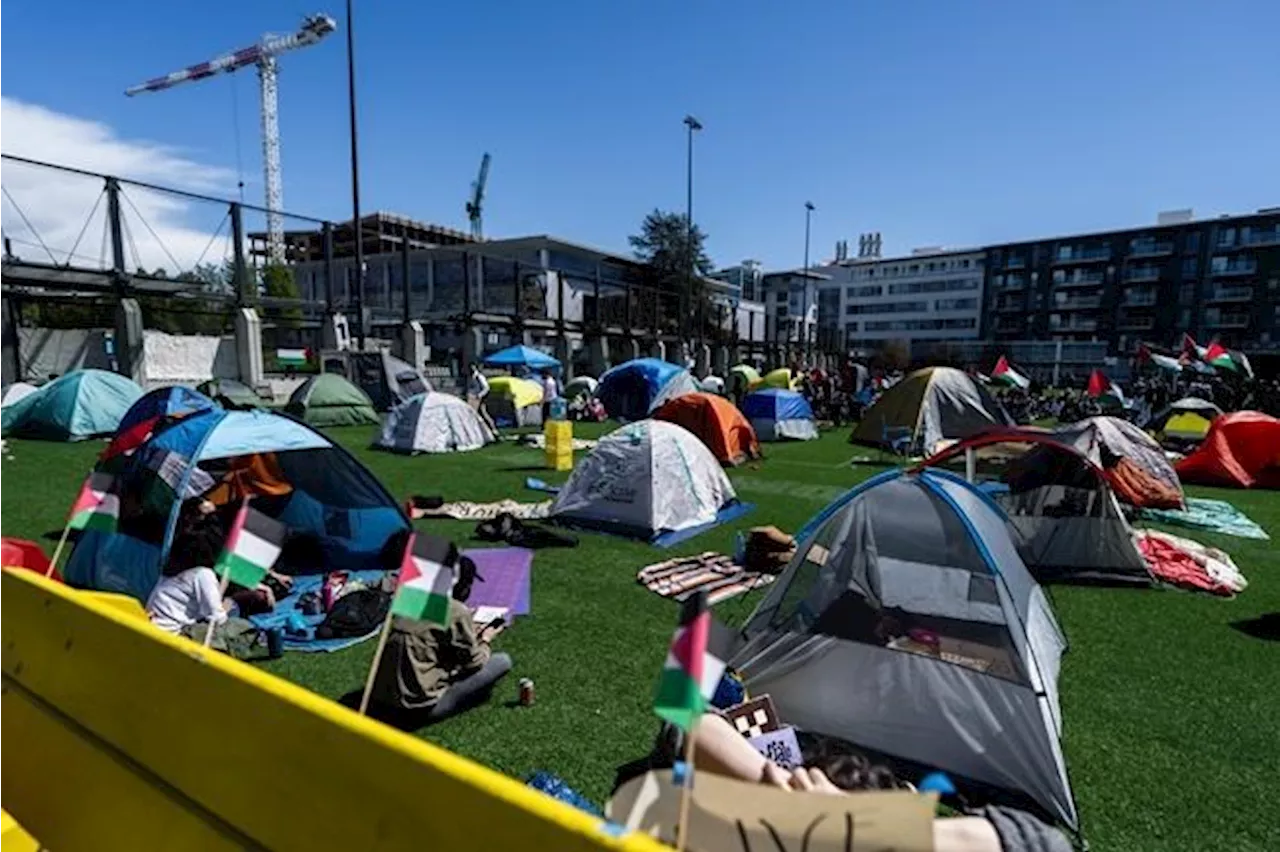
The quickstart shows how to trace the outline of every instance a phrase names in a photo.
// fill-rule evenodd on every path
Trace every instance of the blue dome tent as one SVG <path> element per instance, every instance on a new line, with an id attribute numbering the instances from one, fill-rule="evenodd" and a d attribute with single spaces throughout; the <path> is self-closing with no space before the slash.
<path id="1" fill-rule="evenodd" d="M 125 376 L 101 370 L 85 369 L 68 373 L 3 409 L 2 435 L 9 436 L 65 441 L 76 441 L 115 433 L 128 409 L 142 396 L 142 389 L 133 381 Z"/>
<path id="2" fill-rule="evenodd" d="M 622 363 L 605 372 L 600 378 L 595 394 L 611 417 L 631 421 L 643 419 L 667 401 L 681 395 L 699 391 L 700 387 L 687 370 L 677 365 L 654 358 L 641 358 Z"/>
<path id="3" fill-rule="evenodd" d="M 818 435 L 813 413 L 807 400 L 797 392 L 779 389 L 769 389 L 751 393 L 744 398 L 742 405 L 743 413 L 751 423 L 761 441 L 773 441 L 786 439 L 805 440 L 817 439 Z"/>
<path id="4" fill-rule="evenodd" d="M 206 494 L 218 485 L 217 470 L 239 462 L 266 459 L 280 486 L 277 519 L 292 530 L 316 535 L 324 554 L 323 570 L 359 570 L 373 567 L 388 536 L 409 526 L 404 514 L 380 482 L 346 451 L 304 423 L 268 411 L 228 411 L 214 409 L 165 425 L 131 455 L 110 460 L 122 509 L 117 532 L 86 531 L 80 535 L 63 574 L 70 585 L 129 594 L 144 600 L 157 580 L 173 546 L 181 505 L 185 500 Z"/>
<path id="5" fill-rule="evenodd" d="M 557 369 L 561 368 L 561 362 L 555 358 L 541 351 L 528 346 L 518 345 L 503 349 L 488 356 L 483 361 L 488 366 L 493 366 L 510 368 L 515 367 L 523 367 L 534 370 Z"/>
<path id="6" fill-rule="evenodd" d="M 198 391 L 182 386 L 171 386 L 151 390 L 138 399 L 123 416 L 105 455 L 109 456 L 132 449 L 144 442 L 151 432 L 166 420 L 180 418 L 219 407 L 216 402 Z"/>

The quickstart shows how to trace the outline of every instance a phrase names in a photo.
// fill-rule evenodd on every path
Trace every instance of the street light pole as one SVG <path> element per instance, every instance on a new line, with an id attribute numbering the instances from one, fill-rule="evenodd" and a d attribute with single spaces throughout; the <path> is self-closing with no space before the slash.
<path id="1" fill-rule="evenodd" d="M 354 256 L 355 276 L 355 300 L 358 348 L 363 351 L 365 344 L 364 300 L 365 292 L 364 258 L 360 206 L 357 121 L 354 39 L 352 0 L 346 0 L 346 27 L 349 112 L 351 192 L 352 196 L 352 229 L 355 242 Z"/>
<path id="2" fill-rule="evenodd" d="M 693 115 L 686 115 L 682 122 L 687 128 L 687 157 L 686 250 L 688 254 L 686 273 L 687 277 L 685 291 L 685 308 L 681 313 L 681 347 L 685 344 L 688 338 L 688 320 L 692 303 L 693 285 L 696 262 L 696 254 L 693 244 L 694 225 L 692 216 L 693 198 L 693 140 L 695 131 L 703 130 L 703 126 Z"/>
<path id="3" fill-rule="evenodd" d="M 806 362 L 810 359 L 810 339 L 808 319 L 809 297 L 809 265 L 810 243 L 811 215 L 816 206 L 810 201 L 805 201 L 805 243 L 804 248 L 803 287 L 804 299 L 802 319 L 802 327 L 804 334 L 804 343 Z"/>

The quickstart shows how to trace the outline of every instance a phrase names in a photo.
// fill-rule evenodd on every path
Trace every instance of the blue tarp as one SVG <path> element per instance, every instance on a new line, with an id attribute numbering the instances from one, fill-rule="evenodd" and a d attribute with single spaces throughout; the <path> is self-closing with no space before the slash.
<path id="1" fill-rule="evenodd" d="M 701 390 L 688 371 L 677 365 L 654 358 L 642 358 L 625 362 L 605 372 L 600 378 L 595 394 L 611 417 L 632 421 L 645 418 L 660 404 L 675 396 Z"/>
<path id="2" fill-rule="evenodd" d="M 204 394 L 184 386 L 172 386 L 149 391 L 137 400 L 128 410 L 121 420 L 116 433 L 122 432 L 145 421 L 161 417 L 178 417 L 216 408 L 217 404 Z"/>
<path id="3" fill-rule="evenodd" d="M 124 593 L 146 600 L 174 543 L 180 505 L 174 493 L 187 495 L 200 475 L 210 481 L 220 478 L 215 464 L 212 477 L 193 463 L 271 452 L 291 490 L 283 499 L 278 518 L 292 531 L 310 533 L 316 537 L 325 559 L 315 570 L 371 570 L 388 536 L 408 526 L 400 508 L 377 479 L 354 458 L 303 423 L 265 411 L 226 412 L 218 408 L 188 417 L 158 431 L 131 457 L 114 460 L 123 510 L 117 533 L 86 533 L 78 540 L 63 573 L 70 585 Z"/>
<path id="4" fill-rule="evenodd" d="M 752 393 L 746 396 L 742 404 L 743 414 L 749 419 L 769 419 L 778 420 L 813 419 L 813 413 L 807 400 L 798 392 L 780 389 L 770 389 Z"/>
<path id="5" fill-rule="evenodd" d="M 517 345 L 499 351 L 488 356 L 484 360 L 485 365 L 508 367 L 521 366 L 539 370 L 560 367 L 562 362 L 539 350 L 523 345 Z"/>
<path id="6" fill-rule="evenodd" d="M 66 374 L 3 409 L 1 434 L 6 437 L 11 436 L 67 441 L 73 441 L 114 434 L 128 410 L 142 395 L 142 389 L 129 378 L 102 370 L 85 369 Z"/>

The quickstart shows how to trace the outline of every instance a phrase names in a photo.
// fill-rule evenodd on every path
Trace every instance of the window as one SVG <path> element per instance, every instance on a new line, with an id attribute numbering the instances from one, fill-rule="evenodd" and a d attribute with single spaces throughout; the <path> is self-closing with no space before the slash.
<path id="1" fill-rule="evenodd" d="M 846 315 L 895 313 L 912 312 L 920 312 L 928 309 L 928 303 L 924 301 L 901 302 L 855 305 L 846 305 Z"/>
<path id="2" fill-rule="evenodd" d="M 1195 287 L 1195 282 L 1190 283 L 1184 283 L 1180 286 L 1179 293 L 1179 302 L 1184 305 L 1190 304 L 1194 301 Z"/>
<path id="3" fill-rule="evenodd" d="M 931 272 L 935 270 L 935 262 L 927 262 L 925 265 L 926 271 Z"/>
<path id="4" fill-rule="evenodd" d="M 1184 257 L 1182 261 L 1182 276 L 1185 278 L 1192 278 L 1197 275 L 1198 267 L 1198 258 L 1194 256 L 1189 257 Z"/>
<path id="5" fill-rule="evenodd" d="M 952 330 L 968 330 L 975 329 L 977 320 L 973 318 L 961 319 L 932 319 L 869 321 L 865 323 L 865 332 L 929 331 Z"/>
<path id="6" fill-rule="evenodd" d="M 875 297 L 883 295 L 883 287 L 879 285 L 868 285 L 859 287 L 849 287 L 845 289 L 845 296 L 847 299 Z"/>
<path id="7" fill-rule="evenodd" d="M 910 264 L 908 268 L 908 274 L 918 274 L 920 268 L 919 264 Z"/>
<path id="8" fill-rule="evenodd" d="M 1184 250 L 1189 253 L 1194 253 L 1199 251 L 1200 245 L 1200 234 L 1198 231 L 1187 234 L 1185 239 Z"/>
<path id="9" fill-rule="evenodd" d="M 959 278 L 932 281 L 904 283 L 889 285 L 889 295 L 905 295 L 921 293 L 929 293 L 974 290 L 979 287 L 979 280 L 975 278 Z M 998 281 L 1000 276 L 996 276 Z"/>
<path id="10" fill-rule="evenodd" d="M 965 258 L 960 262 L 961 268 L 970 268 L 971 263 L 970 259 Z"/>
<path id="11" fill-rule="evenodd" d="M 1236 232 L 1234 228 L 1224 228 L 1218 232 L 1216 245 L 1220 248 L 1225 248 L 1234 246 L 1236 242 Z"/>
<path id="12" fill-rule="evenodd" d="M 971 310 L 976 309 L 977 305 L 977 301 L 976 297 L 963 298 L 939 299 L 935 301 L 935 310 L 940 311 Z"/>

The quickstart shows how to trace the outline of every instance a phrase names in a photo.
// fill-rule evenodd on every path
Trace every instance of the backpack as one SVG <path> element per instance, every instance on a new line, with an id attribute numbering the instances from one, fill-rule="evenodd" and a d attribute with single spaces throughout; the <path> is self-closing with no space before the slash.
<path id="1" fill-rule="evenodd" d="M 316 639 L 363 637 L 378 630 L 385 619 L 390 607 L 391 595 L 376 588 L 368 588 L 349 592 L 336 601 L 324 620 L 315 630 Z"/>

